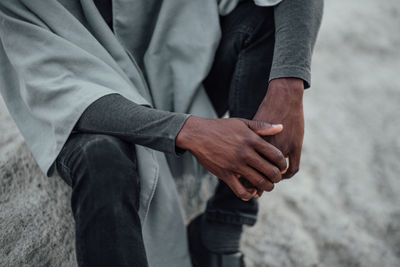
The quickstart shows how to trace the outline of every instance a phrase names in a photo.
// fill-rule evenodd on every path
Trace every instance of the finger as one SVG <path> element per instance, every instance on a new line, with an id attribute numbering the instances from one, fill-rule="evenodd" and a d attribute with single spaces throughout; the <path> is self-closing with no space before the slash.
<path id="1" fill-rule="evenodd" d="M 251 193 L 253 196 L 254 198 L 258 191 L 258 189 L 253 186 L 249 181 L 240 175 L 235 175 L 239 180 L 240 183 L 245 187 L 247 191 Z"/>
<path id="2" fill-rule="evenodd" d="M 287 170 L 283 175 L 282 177 L 286 179 L 289 178 L 290 178 L 296 174 L 299 171 L 301 154 L 301 148 L 297 150 L 296 151 L 289 154 L 289 166 Z"/>
<path id="3" fill-rule="evenodd" d="M 242 185 L 247 189 L 255 189 L 253 185 L 246 179 L 240 175 L 239 176 L 239 180 Z"/>
<path id="4" fill-rule="evenodd" d="M 242 177 L 243 180 L 242 181 L 241 179 L 242 185 L 243 183 L 246 188 L 247 190 L 248 188 L 248 191 L 254 194 L 253 197 L 258 199 L 259 198 L 261 197 L 264 191 L 264 190 L 256 188 L 249 182 L 244 178 Z M 243 182 L 243 181 L 247 181 L 244 183 Z M 250 190 L 254 190 L 255 191 L 250 191 Z"/>
<path id="5" fill-rule="evenodd" d="M 260 189 L 258 189 L 256 195 L 255 194 L 254 198 L 258 198 L 257 199 L 261 197 L 264 191 Z"/>
<path id="6" fill-rule="evenodd" d="M 231 188 L 231 189 L 235 194 L 236 196 L 244 201 L 247 201 L 254 197 L 257 192 L 257 190 L 251 190 L 254 192 L 249 192 L 249 190 L 241 184 L 237 178 L 233 176 L 230 180 L 225 183 Z"/>
<path id="7" fill-rule="evenodd" d="M 287 167 L 287 163 L 285 158 L 282 152 L 277 148 L 264 140 L 260 137 L 256 138 L 255 137 L 254 147 L 258 152 L 270 162 L 274 165 L 278 167 L 280 171 L 284 171 Z"/>
<path id="8" fill-rule="evenodd" d="M 261 157 L 258 153 L 254 152 L 253 156 L 248 158 L 247 162 L 249 166 L 250 166 L 266 176 L 271 182 L 276 183 L 282 180 L 282 177 L 280 169 L 279 169 L 273 165 L 265 159 Z"/>
<path id="9" fill-rule="evenodd" d="M 255 188 L 260 189 L 264 191 L 272 191 L 274 187 L 274 184 L 264 176 L 255 170 L 248 166 L 249 167 L 244 167 L 241 171 L 242 176 L 246 178 Z"/>
<path id="10" fill-rule="evenodd" d="M 242 178 L 239 174 L 239 180 L 246 188 L 250 192 L 254 194 L 253 197 L 256 198 L 260 198 L 262 195 L 264 191 L 261 189 L 255 188 L 248 180 L 243 177 Z"/>
<path id="11" fill-rule="evenodd" d="M 267 122 L 251 120 L 241 119 L 247 126 L 257 134 L 263 136 L 274 135 L 282 131 L 283 129 L 283 125 L 281 124 L 272 124 Z"/>
<path id="12" fill-rule="evenodd" d="M 247 187 L 244 188 L 248 191 L 247 192 L 251 194 L 251 197 L 249 197 L 251 198 L 244 200 L 247 201 L 256 196 L 257 194 L 257 188 L 251 187 L 247 188 Z"/>

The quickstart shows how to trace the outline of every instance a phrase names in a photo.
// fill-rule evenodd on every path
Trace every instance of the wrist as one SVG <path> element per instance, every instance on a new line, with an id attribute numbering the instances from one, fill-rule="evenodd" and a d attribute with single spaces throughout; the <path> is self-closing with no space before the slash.
<path id="1" fill-rule="evenodd" d="M 177 147 L 181 149 L 192 151 L 195 144 L 196 138 L 194 137 L 199 130 L 200 126 L 205 119 L 193 116 L 190 116 L 186 121 L 181 130 L 178 134 L 175 142 Z"/>
<path id="2" fill-rule="evenodd" d="M 304 84 L 303 80 L 296 78 L 278 78 L 280 79 L 275 79 L 269 82 L 268 91 L 264 101 L 269 100 L 270 103 L 273 99 L 273 102 L 289 102 L 295 104 L 301 104 L 302 102 L 304 90 Z"/>
<path id="3" fill-rule="evenodd" d="M 269 86 L 269 88 L 287 91 L 297 94 L 302 94 L 304 91 L 304 82 L 302 79 L 296 78 L 277 78 L 279 79 L 274 79 L 270 81 Z"/>

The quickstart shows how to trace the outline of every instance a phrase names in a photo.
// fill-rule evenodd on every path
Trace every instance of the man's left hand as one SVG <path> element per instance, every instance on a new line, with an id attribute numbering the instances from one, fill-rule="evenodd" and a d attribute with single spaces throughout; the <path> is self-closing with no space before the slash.
<path id="1" fill-rule="evenodd" d="M 268 92 L 253 119 L 255 120 L 264 121 L 271 123 L 278 123 L 283 125 L 283 131 L 276 135 L 272 136 L 264 137 L 267 141 L 279 149 L 280 149 L 284 156 L 289 158 L 289 167 L 283 175 L 283 178 L 289 178 L 298 172 L 300 164 L 300 160 L 304 134 L 303 92 L 304 90 L 304 85 L 303 80 L 294 78 L 280 78 L 272 80 L 269 84 Z"/>

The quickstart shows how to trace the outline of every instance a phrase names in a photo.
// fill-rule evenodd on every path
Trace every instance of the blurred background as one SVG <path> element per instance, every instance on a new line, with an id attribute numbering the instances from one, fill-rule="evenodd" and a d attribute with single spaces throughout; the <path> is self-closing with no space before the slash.
<path id="1" fill-rule="evenodd" d="M 316 266 L 336 266 L 395 267 L 400 266 L 400 50 L 400 0 L 325 0 L 325 14 L 313 62 L 313 87 L 305 92 L 306 131 L 301 171 L 293 179 L 279 183 L 273 192 L 262 195 L 260 220 L 255 227 L 247 229 L 243 242 L 249 267 Z M 60 180 L 44 178 L 34 163 L 4 105 L 0 99 L 0 266 L 75 266 L 73 238 L 73 222 L 69 208 L 69 190 Z M 199 203 L 191 204 L 183 197 L 187 208 L 193 209 Z"/>

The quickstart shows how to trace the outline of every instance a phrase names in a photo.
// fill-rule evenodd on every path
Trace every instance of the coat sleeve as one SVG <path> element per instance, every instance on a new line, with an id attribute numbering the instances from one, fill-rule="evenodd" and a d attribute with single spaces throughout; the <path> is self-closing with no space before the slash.
<path id="1" fill-rule="evenodd" d="M 1 90 L 12 116 L 42 169 L 49 169 L 49 159 L 55 159 L 80 116 L 89 105 L 104 95 L 118 93 L 140 105 L 149 105 L 128 78 L 124 78 L 112 58 L 83 25 L 77 20 L 56 1 L 35 1 L 30 3 L 38 6 L 43 5 L 42 18 L 25 5 L 23 1 L 13 0 L 1 0 L 0 5 L 0 45 L 2 61 L 8 65 L 1 68 L 13 70 L 12 82 L 9 77 L 0 77 L 7 86 Z M 45 20 L 44 13 L 48 11 L 53 18 L 52 22 Z M 45 6 L 54 2 L 54 6 Z"/>
<path id="2" fill-rule="evenodd" d="M 285 77 L 292 77 L 304 80 L 305 88 L 311 87 L 311 62 L 312 54 L 321 22 L 323 10 L 323 0 L 284 0 L 274 8 L 275 24 L 276 29 L 275 36 L 275 41 L 274 56 L 270 76 L 270 80 Z"/>
<path id="3" fill-rule="evenodd" d="M 137 104 L 125 98 L 118 94 L 112 94 L 103 97 L 97 100 L 88 107 L 82 115 L 73 129 L 79 132 L 112 135 L 131 143 L 148 147 L 160 151 L 179 155 L 184 152 L 175 145 L 176 138 L 187 119 L 191 115 L 154 109 Z"/>

